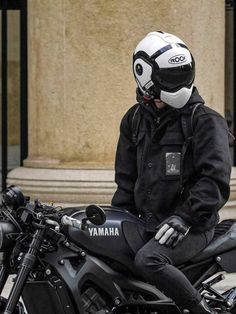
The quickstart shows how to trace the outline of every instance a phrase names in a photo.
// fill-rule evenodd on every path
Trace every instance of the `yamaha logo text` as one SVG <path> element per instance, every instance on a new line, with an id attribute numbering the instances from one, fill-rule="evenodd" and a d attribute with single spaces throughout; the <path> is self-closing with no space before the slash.
<path id="1" fill-rule="evenodd" d="M 120 230 L 116 227 L 101 227 L 95 228 L 96 227 L 92 228 L 88 228 L 88 229 L 90 236 L 99 237 L 100 236 L 120 236 L 119 231 Z"/>
<path id="2" fill-rule="evenodd" d="M 178 64 L 183 63 L 187 60 L 186 59 L 185 55 L 180 54 L 182 55 L 177 55 L 170 58 L 168 61 L 170 64 Z"/>

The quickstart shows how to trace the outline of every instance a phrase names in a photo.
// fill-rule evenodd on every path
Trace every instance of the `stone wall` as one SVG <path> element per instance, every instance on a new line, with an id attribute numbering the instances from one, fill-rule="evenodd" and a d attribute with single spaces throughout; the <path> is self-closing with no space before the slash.
<path id="1" fill-rule="evenodd" d="M 89 167 L 93 168 L 102 167 L 112 167 L 120 120 L 125 111 L 135 102 L 135 85 L 132 72 L 132 57 L 133 49 L 141 38 L 148 32 L 154 30 L 161 30 L 174 33 L 181 37 L 191 49 L 196 60 L 197 68 L 196 84 L 209 105 L 221 112 L 224 110 L 224 1 L 215 0 L 207 1 L 202 0 L 186 1 L 180 0 L 160 1 L 133 1 L 57 0 L 56 6 L 54 0 L 30 0 L 29 5 L 29 128 L 30 134 L 29 157 L 27 163 L 33 166 L 34 161 L 42 160 L 34 166 L 42 166 Z"/>
<path id="2" fill-rule="evenodd" d="M 20 139 L 20 82 L 20 34 L 19 30 L 20 12 L 11 10 L 7 14 L 7 24 L 8 34 L 7 38 L 8 42 L 7 51 L 7 66 L 8 82 L 7 80 L 8 88 L 8 145 L 12 146 L 15 145 L 19 145 Z M 0 43 L 0 52 L 1 50 L 1 41 Z M 1 88 L 0 90 L 0 98 L 1 96 Z M 0 136 L 0 144 L 2 140 Z M 0 16 L 0 23 L 1 21 L 1 14 Z M 1 123 L 1 117 L 0 118 L 0 125 Z M 0 114 L 1 115 L 1 109 Z"/>
<path id="3" fill-rule="evenodd" d="M 132 53 L 138 42 L 150 31 L 159 30 L 174 33 L 186 42 L 195 58 L 197 71 L 196 84 L 208 105 L 224 114 L 224 62 L 225 4 L 224 0 L 141 0 L 130 1 L 121 0 L 29 0 L 28 5 L 29 81 L 29 156 L 24 163 L 25 167 L 9 174 L 9 183 L 17 182 L 31 194 L 41 193 L 43 199 L 49 197 L 45 187 L 50 186 L 52 199 L 57 200 L 64 184 L 74 180 L 73 169 L 88 171 L 94 169 L 111 170 L 109 181 L 113 174 L 114 158 L 119 129 L 120 119 L 126 111 L 135 101 L 135 84 L 132 72 Z M 60 179 L 54 185 L 49 168 L 60 169 Z M 71 189 L 71 200 L 79 202 L 76 190 Z M 98 187 L 102 178 L 97 171 L 94 179 Z M 44 169 L 41 180 L 36 174 L 39 168 Z M 67 171 L 66 179 L 64 179 L 63 171 Z M 69 180 L 68 170 L 72 172 Z M 110 200 L 111 193 L 105 200 Z M 31 170 L 31 179 L 28 178 Z"/>

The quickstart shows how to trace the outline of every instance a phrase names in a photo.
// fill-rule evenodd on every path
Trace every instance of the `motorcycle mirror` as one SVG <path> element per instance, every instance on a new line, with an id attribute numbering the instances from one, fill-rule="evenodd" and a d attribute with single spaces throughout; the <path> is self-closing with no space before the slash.
<path id="1" fill-rule="evenodd" d="M 88 205 L 86 209 L 86 215 L 89 221 L 95 225 L 101 225 L 105 223 L 106 219 L 106 215 L 104 209 L 97 205 Z"/>

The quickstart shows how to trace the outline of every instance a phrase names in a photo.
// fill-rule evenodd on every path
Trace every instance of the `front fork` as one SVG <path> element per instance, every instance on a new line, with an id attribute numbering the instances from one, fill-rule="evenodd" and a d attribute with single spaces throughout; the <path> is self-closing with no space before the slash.
<path id="1" fill-rule="evenodd" d="M 25 254 L 21 264 L 9 296 L 7 302 L 5 309 L 3 313 L 4 314 L 12 314 L 17 305 L 29 274 L 35 264 L 36 258 L 37 253 L 41 245 L 43 237 L 45 230 L 43 225 L 38 225 L 38 229 L 36 230 L 34 234 L 27 253 Z M 3 275 L 3 278 L 5 278 L 4 271 L 2 271 L 2 275 L 0 272 L 0 279 Z M 0 289 L 2 288 L 0 282 Z"/>
<path id="2" fill-rule="evenodd" d="M 3 289 L 5 285 L 9 275 L 8 268 L 5 263 L 5 262 L 8 258 L 9 257 L 4 254 L 3 259 L 3 261 L 0 267 L 0 296 L 2 293 Z"/>

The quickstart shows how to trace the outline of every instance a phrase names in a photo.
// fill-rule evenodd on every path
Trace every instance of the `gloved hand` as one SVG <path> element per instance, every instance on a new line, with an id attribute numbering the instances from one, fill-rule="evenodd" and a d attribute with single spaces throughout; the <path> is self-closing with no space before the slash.
<path id="1" fill-rule="evenodd" d="M 161 244 L 165 245 L 165 246 L 174 248 L 187 234 L 190 229 L 190 225 L 184 221 L 181 217 L 177 216 L 172 216 L 167 219 L 161 224 L 157 227 L 157 232 L 155 236 L 155 240 L 156 240 Z"/>

